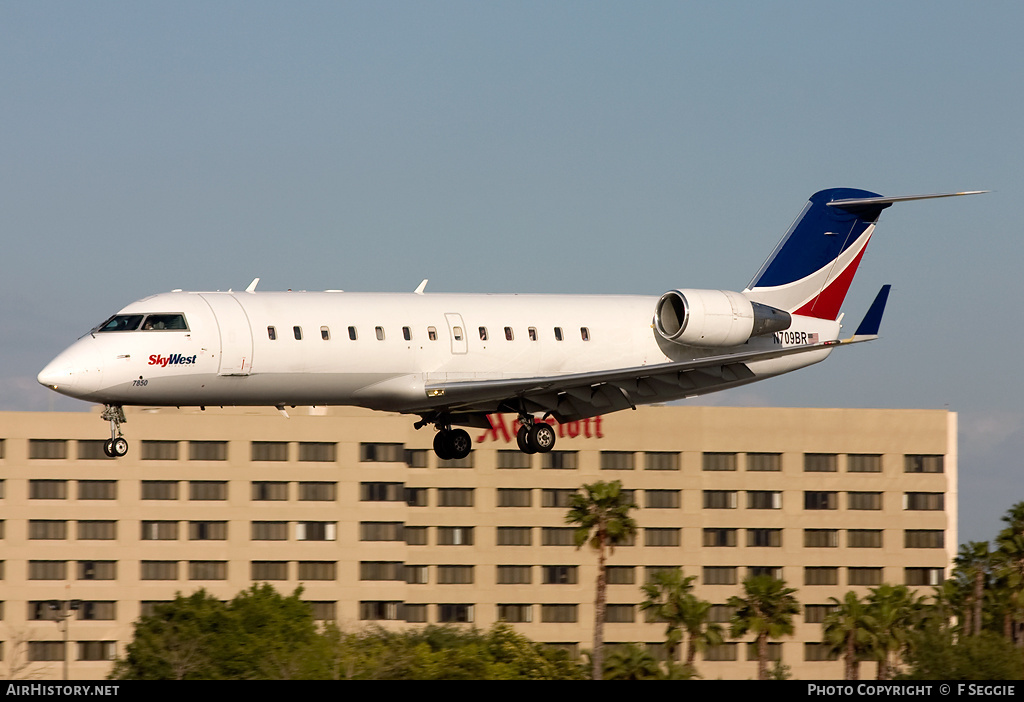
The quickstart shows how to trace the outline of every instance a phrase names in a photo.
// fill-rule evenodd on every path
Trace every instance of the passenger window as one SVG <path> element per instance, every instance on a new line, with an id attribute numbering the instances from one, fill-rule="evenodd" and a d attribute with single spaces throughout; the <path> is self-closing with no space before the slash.
<path id="1" fill-rule="evenodd" d="M 320 330 L 322 339 L 326 341 L 330 339 L 330 334 L 328 326 L 321 326 Z"/>
<path id="2" fill-rule="evenodd" d="M 353 341 L 357 339 L 357 331 L 355 326 L 349 326 L 348 329 L 349 338 Z"/>
<path id="3" fill-rule="evenodd" d="M 406 341 L 411 341 L 411 331 L 410 327 L 406 326 L 402 327 L 403 332 L 403 336 Z"/>
<path id="4" fill-rule="evenodd" d="M 580 332 L 581 330 L 581 337 L 584 342 L 589 341 L 590 339 L 589 329 L 586 327 L 581 327 Z"/>
<path id="5" fill-rule="evenodd" d="M 428 339 L 431 341 L 437 341 L 437 335 L 436 328 L 432 326 L 428 326 Z"/>
<path id="6" fill-rule="evenodd" d="M 463 337 L 463 332 L 461 326 L 455 326 L 452 330 L 455 341 L 462 341 Z"/>
<path id="7" fill-rule="evenodd" d="M 562 327 L 555 327 L 554 330 L 555 339 L 558 341 L 562 341 L 563 339 Z"/>
<path id="8" fill-rule="evenodd" d="M 385 339 L 384 328 L 378 325 L 375 329 L 377 339 L 382 341 Z"/>
<path id="9" fill-rule="evenodd" d="M 479 329 L 480 341 L 488 341 L 488 336 L 486 327 L 481 326 Z"/>
<path id="10" fill-rule="evenodd" d="M 294 337 L 297 341 L 302 339 L 302 331 L 300 326 L 294 326 L 293 329 Z"/>
<path id="11" fill-rule="evenodd" d="M 179 314 L 153 314 L 148 315 L 143 326 L 143 330 L 171 330 L 186 331 L 188 328 L 183 315 Z"/>
<path id="12" fill-rule="evenodd" d="M 512 341 L 514 337 L 512 328 L 507 326 L 504 329 L 504 331 L 506 340 Z"/>
<path id="13" fill-rule="evenodd" d="M 532 327 L 528 327 L 528 334 L 530 341 L 537 341 L 538 337 L 536 328 Z"/>
<path id="14" fill-rule="evenodd" d="M 277 338 L 276 334 L 276 330 L 274 326 L 268 326 L 267 328 L 268 336 L 269 340 L 273 341 Z"/>

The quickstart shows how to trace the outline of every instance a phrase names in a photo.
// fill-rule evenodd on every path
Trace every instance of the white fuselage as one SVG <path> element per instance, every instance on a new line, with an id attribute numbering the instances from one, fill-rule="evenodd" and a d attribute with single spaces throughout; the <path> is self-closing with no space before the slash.
<path id="1" fill-rule="evenodd" d="M 155 295 L 127 305 L 119 314 L 181 314 L 187 322 L 187 329 L 92 330 L 52 361 L 39 375 L 40 382 L 75 398 L 108 404 L 143 405 L 352 405 L 403 412 L 423 412 L 444 404 L 426 393 L 425 386 L 435 382 L 541 377 L 644 366 L 738 352 L 805 344 L 810 334 L 822 342 L 838 338 L 838 322 L 797 316 L 787 332 L 751 338 L 745 345 L 724 349 L 683 346 L 664 340 L 651 325 L 657 297 L 560 295 L 386 294 L 330 292 L 245 292 L 174 292 Z M 748 364 L 755 377 L 705 387 L 696 392 L 669 390 L 644 402 L 665 401 L 725 388 L 804 367 L 824 359 L 831 350 L 827 349 Z"/>

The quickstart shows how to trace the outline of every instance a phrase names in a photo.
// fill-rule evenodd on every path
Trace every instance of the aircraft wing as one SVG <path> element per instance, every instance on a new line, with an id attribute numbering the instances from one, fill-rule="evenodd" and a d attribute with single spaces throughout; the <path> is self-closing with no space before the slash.
<path id="1" fill-rule="evenodd" d="M 455 423 L 459 414 L 487 412 L 550 412 L 560 421 L 572 421 L 643 404 L 703 393 L 716 386 L 755 378 L 746 364 L 832 348 L 842 342 L 828 341 L 819 343 L 706 357 L 699 359 L 619 369 L 603 370 L 542 377 L 428 382 L 424 388 L 434 407 L 444 407 L 452 414 Z M 480 420 L 464 422 L 475 427 Z"/>

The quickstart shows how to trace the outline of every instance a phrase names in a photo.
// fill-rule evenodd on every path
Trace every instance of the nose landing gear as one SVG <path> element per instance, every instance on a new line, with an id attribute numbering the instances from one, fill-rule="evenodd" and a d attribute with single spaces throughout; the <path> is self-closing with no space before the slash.
<path id="1" fill-rule="evenodd" d="M 121 405 L 105 405 L 100 417 L 110 422 L 111 434 L 111 438 L 104 443 L 104 453 L 110 458 L 122 457 L 128 453 L 128 442 L 122 435 L 120 428 L 121 424 L 127 422 Z"/>

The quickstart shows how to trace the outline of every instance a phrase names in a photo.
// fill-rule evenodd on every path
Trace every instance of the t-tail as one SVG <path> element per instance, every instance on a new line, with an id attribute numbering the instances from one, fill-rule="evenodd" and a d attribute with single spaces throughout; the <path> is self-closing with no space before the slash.
<path id="1" fill-rule="evenodd" d="M 912 196 L 886 197 L 868 191 L 846 188 L 833 188 L 815 193 L 743 293 L 750 299 L 794 314 L 830 320 L 836 319 L 873 232 L 881 211 L 897 202 L 975 194 L 985 191 L 978 191 Z"/>

